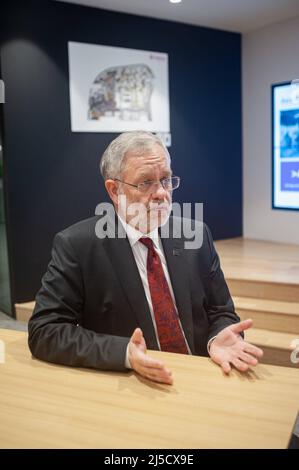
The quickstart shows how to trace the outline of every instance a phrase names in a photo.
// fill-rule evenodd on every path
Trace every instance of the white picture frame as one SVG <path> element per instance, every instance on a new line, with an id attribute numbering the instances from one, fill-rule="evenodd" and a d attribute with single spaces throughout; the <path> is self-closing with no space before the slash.
<path id="1" fill-rule="evenodd" d="M 144 130 L 153 132 L 170 133 L 169 98 L 168 53 L 146 51 L 133 49 L 75 42 L 68 42 L 71 127 L 72 132 L 111 132 L 115 133 L 136 130 Z"/>

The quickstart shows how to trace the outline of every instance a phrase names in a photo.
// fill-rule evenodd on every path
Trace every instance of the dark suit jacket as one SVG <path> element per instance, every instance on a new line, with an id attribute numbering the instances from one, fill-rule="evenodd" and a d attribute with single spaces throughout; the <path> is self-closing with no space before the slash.
<path id="1" fill-rule="evenodd" d="M 94 217 L 78 223 L 57 234 L 54 240 L 52 255 L 47 271 L 42 280 L 42 286 L 36 297 L 36 306 L 32 317 L 29 322 L 29 346 L 33 355 L 42 360 L 74 366 L 80 366 L 114 370 L 125 370 L 125 358 L 128 341 L 136 327 L 142 328 L 148 349 L 158 349 L 153 325 L 142 282 L 129 242 L 127 238 L 109 238 L 99 239 L 95 233 L 95 227 L 99 217 Z M 197 249 L 185 249 L 183 236 L 176 238 L 177 232 L 170 230 L 171 238 L 161 238 L 181 322 L 186 337 L 192 353 L 196 355 L 207 355 L 207 341 L 228 325 L 239 321 L 221 269 L 218 256 L 215 250 L 210 232 L 205 224 L 196 223 L 203 236 L 202 246 Z M 172 228 L 174 222 L 181 224 L 181 220 L 170 218 L 169 222 Z"/>

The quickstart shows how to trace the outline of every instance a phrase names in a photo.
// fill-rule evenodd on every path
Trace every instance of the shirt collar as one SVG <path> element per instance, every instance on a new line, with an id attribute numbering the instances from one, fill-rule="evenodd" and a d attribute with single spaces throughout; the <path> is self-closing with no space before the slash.
<path id="1" fill-rule="evenodd" d="M 156 228 L 151 232 L 147 234 L 145 234 L 137 230 L 132 226 L 131 225 L 126 223 L 119 214 L 117 214 L 118 218 L 122 225 L 127 235 L 129 242 L 132 248 L 137 242 L 138 242 L 140 238 L 145 237 L 151 238 L 153 242 L 155 248 L 159 249 L 159 235 L 158 228 Z"/>

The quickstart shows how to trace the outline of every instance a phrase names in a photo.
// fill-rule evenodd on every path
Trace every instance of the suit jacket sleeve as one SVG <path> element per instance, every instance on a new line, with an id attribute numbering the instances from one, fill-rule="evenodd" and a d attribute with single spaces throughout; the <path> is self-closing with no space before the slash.
<path id="1" fill-rule="evenodd" d="M 84 328 L 80 326 L 81 322 L 84 302 L 84 284 L 78 260 L 70 241 L 62 232 L 55 236 L 52 252 L 52 258 L 49 264 L 47 271 L 42 280 L 42 286 L 36 297 L 36 306 L 28 326 L 29 336 L 28 341 L 30 350 L 35 357 L 46 361 L 74 366 L 114 370 L 126 370 L 125 366 L 126 350 L 129 338 L 100 334 Z"/>
<path id="2" fill-rule="evenodd" d="M 208 341 L 217 335 L 222 330 L 228 326 L 240 321 L 239 317 L 235 312 L 234 305 L 222 271 L 220 265 L 219 257 L 215 249 L 211 233 L 208 227 L 206 225 L 207 234 L 211 257 L 211 265 L 208 286 L 208 304 L 207 306 L 209 322 L 210 325 L 208 335 Z"/>

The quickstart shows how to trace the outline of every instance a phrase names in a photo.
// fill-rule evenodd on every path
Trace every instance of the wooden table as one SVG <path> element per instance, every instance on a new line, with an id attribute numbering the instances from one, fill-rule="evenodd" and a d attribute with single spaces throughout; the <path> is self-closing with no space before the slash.
<path id="1" fill-rule="evenodd" d="M 32 358 L 27 346 L 27 333 L 0 329 L 0 338 L 5 344 L 5 362 L 0 365 L 0 447 L 5 448 L 159 448 L 286 448 L 299 407 L 299 374 L 297 369 L 265 365 L 260 365 L 248 373 L 242 374 L 234 370 L 230 376 L 224 376 L 219 367 L 206 358 L 157 352 L 150 353 L 164 360 L 174 373 L 174 385 L 170 386 L 152 383 L 132 373 L 119 373 L 66 367 L 46 363 Z"/>

